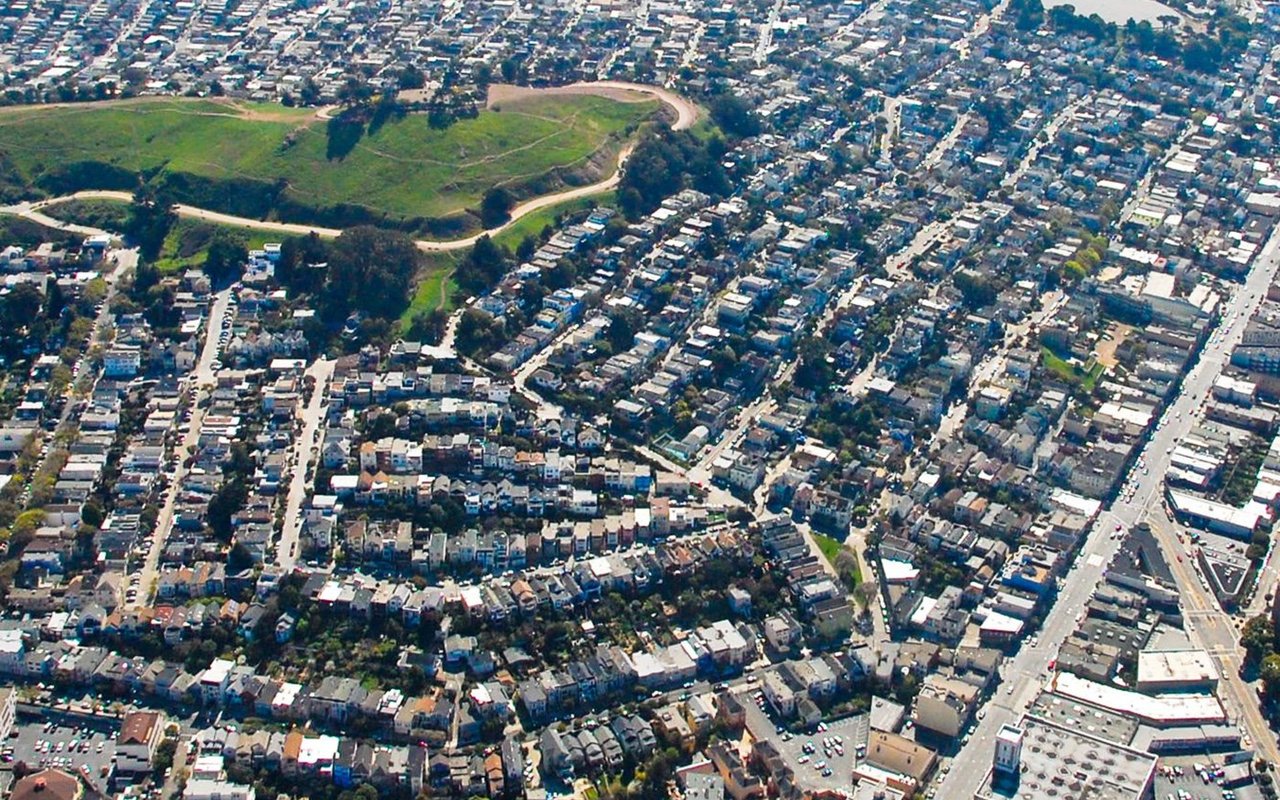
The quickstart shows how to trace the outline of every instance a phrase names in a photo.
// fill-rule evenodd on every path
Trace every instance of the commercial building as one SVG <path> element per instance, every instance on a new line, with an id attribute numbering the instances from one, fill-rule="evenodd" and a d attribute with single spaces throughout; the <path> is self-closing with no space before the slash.
<path id="1" fill-rule="evenodd" d="M 1142 651 L 1138 654 L 1136 687 L 1140 692 L 1153 693 L 1188 691 L 1212 692 L 1217 686 L 1219 675 L 1211 657 L 1205 650 Z"/>
<path id="2" fill-rule="evenodd" d="M 1223 723 L 1228 718 L 1219 700 L 1212 695 L 1187 693 L 1155 696 L 1116 688 L 1108 685 L 1087 680 L 1070 673 L 1057 673 L 1051 685 L 1052 691 L 1059 695 L 1079 702 L 1092 704 L 1112 712 L 1131 716 L 1146 724 L 1161 727 L 1173 727 Z"/>
<path id="3" fill-rule="evenodd" d="M 116 770 L 119 774 L 131 776 L 142 775 L 151 772 L 153 757 L 163 737 L 164 717 L 160 712 L 148 711 L 126 713 L 116 740 Z"/>
<path id="4" fill-rule="evenodd" d="M 84 787 L 76 776 L 58 769 L 46 769 L 26 776 L 15 782 L 9 795 L 10 800 L 81 800 L 85 795 Z"/>
<path id="5" fill-rule="evenodd" d="M 1242 540 L 1248 540 L 1259 526 L 1269 515 L 1266 505 L 1252 500 L 1241 509 L 1184 492 L 1168 491 L 1168 499 L 1172 509 L 1179 520 L 1200 528 Z"/>
<path id="6" fill-rule="evenodd" d="M 935 674 L 928 675 L 917 697 L 912 719 L 916 726 L 944 738 L 956 738 L 968 724 L 979 694 L 978 687 L 960 680 Z"/>
<path id="7" fill-rule="evenodd" d="M 865 761 L 878 769 L 909 780 L 919 787 L 927 782 L 935 767 L 937 759 L 934 751 L 897 734 L 874 730 L 869 735 Z"/>
<path id="8" fill-rule="evenodd" d="M 1093 736 L 1079 729 L 1060 726 L 1038 717 L 1024 715 L 1018 725 L 1006 725 L 997 733 L 992 768 L 975 796 L 975 800 L 1050 800 L 1067 797 L 1087 797 L 1091 800 L 1145 800 L 1150 797 L 1157 760 L 1155 756 Z"/>
<path id="9" fill-rule="evenodd" d="M 232 783 L 222 780 L 216 780 L 204 778 L 197 778 L 189 781 L 186 785 L 183 795 L 184 800 L 255 800 L 256 792 L 252 786 Z"/>
<path id="10" fill-rule="evenodd" d="M 685 800 L 723 800 L 725 796 L 725 783 L 719 774 L 712 773 L 710 774 L 692 773 L 685 776 Z"/>

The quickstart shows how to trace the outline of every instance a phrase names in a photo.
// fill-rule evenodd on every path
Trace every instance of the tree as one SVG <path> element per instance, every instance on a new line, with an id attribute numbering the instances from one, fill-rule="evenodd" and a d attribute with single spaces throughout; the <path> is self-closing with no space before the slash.
<path id="1" fill-rule="evenodd" d="M 476 309 L 466 309 L 459 322 L 457 332 L 457 346 L 460 352 L 473 357 L 481 353 L 490 353 L 500 348 L 505 341 L 505 330 L 502 323 L 483 311 Z"/>
<path id="2" fill-rule="evenodd" d="M 1268 655 L 1274 652 L 1275 640 L 1275 631 L 1269 618 L 1265 615 L 1257 615 L 1247 621 L 1242 630 L 1240 640 L 1241 646 L 1245 649 L 1247 663 L 1258 664 Z"/>
<path id="3" fill-rule="evenodd" d="M 438 344 L 443 337 L 448 321 L 448 314 L 443 308 L 435 308 L 424 314 L 416 314 L 411 321 L 409 335 L 422 341 L 432 344 Z"/>
<path id="4" fill-rule="evenodd" d="M 867 609 L 876 596 L 877 591 L 874 583 L 870 581 L 864 581 L 856 586 L 853 592 L 853 596 L 856 603 L 863 609 Z"/>
<path id="5" fill-rule="evenodd" d="M 1044 23 L 1044 11 L 1041 0 L 1017 0 L 1010 4 L 1010 10 L 1014 13 L 1015 27 L 1022 31 L 1034 31 Z"/>
<path id="6" fill-rule="evenodd" d="M 411 90 L 422 89 L 425 85 L 425 76 L 423 72 L 415 66 L 411 64 L 406 66 L 401 72 L 398 81 L 399 89 L 406 90 Z"/>
<path id="7" fill-rule="evenodd" d="M 364 106 L 372 99 L 374 92 L 370 85 L 355 75 L 349 75 L 336 95 L 339 103 L 349 108 L 358 108 Z"/>
<path id="8" fill-rule="evenodd" d="M 306 236 L 288 238 L 282 243 L 281 254 L 275 268 L 275 278 L 293 293 L 308 294 L 320 291 L 326 272 L 312 265 L 328 263 L 328 245 L 313 232 Z"/>
<path id="9" fill-rule="evenodd" d="M 458 267 L 455 273 L 455 280 L 462 289 L 473 294 L 480 294 L 487 291 L 506 274 L 507 264 L 505 253 L 496 245 L 488 235 L 482 235 L 473 246 L 468 256 Z"/>
<path id="10" fill-rule="evenodd" d="M 960 290 L 965 305 L 972 310 L 976 310 L 992 304 L 996 299 L 997 291 L 990 281 L 984 277 L 965 270 L 960 270 L 953 275 L 954 284 Z"/>
<path id="11" fill-rule="evenodd" d="M 636 219 L 657 207 L 662 201 L 687 185 L 711 195 L 726 195 L 731 188 L 721 163 L 726 148 L 723 140 L 715 137 L 703 143 L 687 131 L 672 132 L 669 128 L 648 134 L 639 142 L 628 161 L 621 177 L 619 188 L 619 205 L 628 219 Z"/>
<path id="12" fill-rule="evenodd" d="M 502 61 L 500 65 L 500 71 L 503 81 L 510 83 L 516 82 L 520 77 L 524 67 L 519 62 L 511 57 Z"/>
<path id="13" fill-rule="evenodd" d="M 158 258 L 166 238 L 177 217 L 170 205 L 162 202 L 146 189 L 139 189 L 135 194 L 129 212 L 124 232 L 139 248 L 142 260 L 150 262 Z"/>
<path id="14" fill-rule="evenodd" d="M 620 353 L 631 348 L 634 342 L 636 327 L 634 322 L 629 315 L 623 312 L 617 312 L 610 315 L 610 323 L 607 333 L 607 339 L 615 353 Z"/>
<path id="15" fill-rule="evenodd" d="M 153 762 L 153 775 L 158 783 L 162 782 L 166 772 L 172 767 L 177 748 L 177 740 L 172 738 L 166 738 L 157 746 Z"/>
<path id="16" fill-rule="evenodd" d="M 730 345 L 725 345 L 710 355 L 715 373 L 719 376 L 723 376 L 729 372 L 738 362 L 738 355 Z"/>
<path id="17" fill-rule="evenodd" d="M 1219 42 L 1208 36 L 1196 35 L 1191 38 L 1183 48 L 1182 58 L 1183 66 L 1190 70 L 1211 74 L 1217 73 L 1220 69 L 1224 58 L 1223 47 Z"/>
<path id="18" fill-rule="evenodd" d="M 251 553 L 245 545 L 237 541 L 231 548 L 228 553 L 226 561 L 226 569 L 228 574 L 237 574 L 246 569 L 251 568 L 254 564 L 254 560 Z"/>
<path id="19" fill-rule="evenodd" d="M 238 277 L 243 266 L 248 261 L 248 252 L 243 242 L 219 232 L 208 248 L 204 269 L 205 273 L 214 284 L 222 284 Z"/>
<path id="20" fill-rule="evenodd" d="M 373 109 L 368 128 L 369 135 L 374 134 L 387 122 L 393 118 L 399 118 L 405 113 L 405 109 L 400 103 L 397 96 L 397 89 L 389 87 L 381 93 L 377 102 Z"/>
<path id="21" fill-rule="evenodd" d="M 538 245 L 537 240 L 531 235 L 527 234 L 521 240 L 516 249 L 516 257 L 519 262 L 528 262 L 535 255 Z"/>
<path id="22" fill-rule="evenodd" d="M 315 105 L 320 101 L 321 97 L 320 89 L 313 79 L 308 76 L 303 82 L 299 91 L 299 101 L 304 105 Z"/>
<path id="23" fill-rule="evenodd" d="M 410 286 L 420 264 L 421 254 L 412 240 L 404 233 L 370 226 L 359 226 L 345 230 L 329 247 L 328 268 L 320 302 L 322 316 L 331 322 L 341 320 L 353 311 L 358 311 L 374 319 L 396 319 L 408 304 Z"/>
<path id="24" fill-rule="evenodd" d="M 825 389 L 834 378 L 835 370 L 830 355 L 830 345 L 825 339 L 810 336 L 800 341 L 797 347 L 797 352 L 799 363 L 795 373 L 794 382 L 798 387 L 818 391 Z"/>
<path id="25" fill-rule="evenodd" d="M 486 228 L 494 228 L 507 221 L 515 202 L 514 198 L 508 190 L 500 186 L 489 189 L 482 198 L 480 213 L 481 220 Z"/>
<path id="26" fill-rule="evenodd" d="M 714 122 L 730 136 L 744 138 L 758 135 L 761 130 L 760 122 L 747 102 L 731 93 L 725 92 L 718 95 L 711 101 L 709 111 Z"/>
<path id="27" fill-rule="evenodd" d="M 857 586 L 862 585 L 857 582 L 860 575 L 861 568 L 856 554 L 847 547 L 842 547 L 836 556 L 833 566 L 839 576 L 850 590 L 856 590 Z"/>
<path id="28" fill-rule="evenodd" d="M 1273 653 L 1262 660 L 1260 671 L 1260 677 L 1266 694 L 1274 700 L 1280 700 L 1280 654 Z"/>
<path id="29" fill-rule="evenodd" d="M 100 503 L 95 500 L 89 500 L 83 507 L 81 513 L 81 521 L 86 525 L 96 528 L 100 527 L 105 518 L 105 513 Z"/>
<path id="30" fill-rule="evenodd" d="M 230 542 L 233 535 L 232 516 L 243 507 L 248 497 L 248 489 L 242 478 L 237 476 L 225 481 L 213 495 L 208 504 L 206 514 L 206 522 L 215 537 L 224 542 Z"/>

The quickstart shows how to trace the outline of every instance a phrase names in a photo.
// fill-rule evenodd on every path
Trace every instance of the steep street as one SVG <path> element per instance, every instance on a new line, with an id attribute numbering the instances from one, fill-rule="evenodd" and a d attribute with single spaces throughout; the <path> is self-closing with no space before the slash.
<path id="1" fill-rule="evenodd" d="M 187 379 L 185 388 L 191 397 L 189 428 L 181 436 L 173 452 L 173 471 L 167 478 L 168 482 L 143 567 L 139 571 L 139 593 L 131 605 L 141 607 L 149 604 L 159 572 L 159 562 L 172 525 L 178 494 L 189 469 L 187 462 L 192 455 L 199 440 L 207 406 L 203 401 L 211 394 L 216 377 L 214 366 L 220 351 L 218 336 L 230 307 L 232 292 L 228 287 L 215 295 L 204 329 L 204 340 L 196 367 Z"/>
<path id="2" fill-rule="evenodd" d="M 318 463 L 322 441 L 323 424 L 327 413 L 327 391 L 336 364 L 334 360 L 322 357 L 311 364 L 305 374 L 314 384 L 307 404 L 301 412 L 299 430 L 290 453 L 291 475 L 288 490 L 281 534 L 276 546 L 276 562 L 283 573 L 291 572 L 297 561 L 299 538 L 302 526 L 301 511 L 315 467 Z"/>

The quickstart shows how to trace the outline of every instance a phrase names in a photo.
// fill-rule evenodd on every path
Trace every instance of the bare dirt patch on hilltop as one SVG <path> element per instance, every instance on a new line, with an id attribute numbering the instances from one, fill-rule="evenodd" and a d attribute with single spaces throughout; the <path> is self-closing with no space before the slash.
<path id="1" fill-rule="evenodd" d="M 636 103 L 657 99 L 664 105 L 664 112 L 674 113 L 673 130 L 688 129 L 702 117 L 702 109 L 690 100 L 660 87 L 616 81 L 598 81 L 594 82 L 582 82 L 556 87 L 535 88 L 505 84 L 494 84 L 489 87 L 486 107 L 492 109 L 503 104 L 518 104 L 521 100 L 550 95 L 594 95 L 619 102 Z"/>

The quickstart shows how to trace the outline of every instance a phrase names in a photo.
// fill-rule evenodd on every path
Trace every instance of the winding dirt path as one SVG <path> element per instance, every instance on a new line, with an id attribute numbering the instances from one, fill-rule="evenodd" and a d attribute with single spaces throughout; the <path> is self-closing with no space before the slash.
<path id="1" fill-rule="evenodd" d="M 488 105 L 518 101 L 525 97 L 560 94 L 591 94 L 625 102 L 639 102 L 649 97 L 656 98 L 675 112 L 674 130 L 686 130 L 700 119 L 702 110 L 691 101 L 663 88 L 620 81 L 602 81 L 567 85 L 562 87 L 534 88 L 499 85 L 490 86 Z M 445 252 L 469 248 L 482 236 L 499 234 L 532 212 L 568 201 L 597 195 L 615 188 L 620 182 L 621 170 L 634 148 L 634 143 L 627 143 L 619 153 L 614 171 L 610 176 L 592 184 L 567 189 L 527 200 L 514 207 L 507 222 L 465 238 L 448 240 L 417 239 L 416 246 L 426 252 Z M 331 239 L 341 234 L 340 229 L 243 217 L 177 203 L 173 209 L 180 216 L 213 223 L 294 235 L 316 234 Z M 129 192 L 104 190 L 86 190 L 69 195 L 33 202 L 27 202 L 1 207 L 0 212 L 26 218 L 45 226 L 80 232 L 88 229 L 58 220 L 43 213 L 43 209 L 74 200 L 107 200 L 131 202 L 133 196 Z M 317 118 L 326 113 L 329 109 L 319 109 Z"/>

